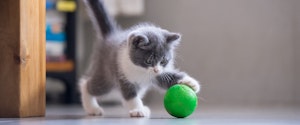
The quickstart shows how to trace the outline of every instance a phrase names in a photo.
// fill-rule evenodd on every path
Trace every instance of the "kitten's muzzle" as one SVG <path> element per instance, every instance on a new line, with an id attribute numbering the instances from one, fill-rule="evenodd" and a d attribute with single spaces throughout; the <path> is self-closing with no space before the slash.
<path id="1" fill-rule="evenodd" d="M 159 73 L 159 69 L 156 67 L 153 68 L 154 73 Z"/>

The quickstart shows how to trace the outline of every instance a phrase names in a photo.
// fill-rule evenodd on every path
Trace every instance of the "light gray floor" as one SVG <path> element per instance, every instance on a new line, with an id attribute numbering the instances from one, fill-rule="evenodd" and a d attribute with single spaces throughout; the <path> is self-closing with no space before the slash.
<path id="1" fill-rule="evenodd" d="M 20 119 L 14 118 L 0 118 L 0 125 L 65 125 L 201 125 L 242 125 L 300 125 L 300 108 L 292 107 L 262 107 L 258 108 L 244 107 L 202 107 L 198 108 L 196 112 L 189 117 L 184 119 L 178 119 L 174 118 L 167 114 L 163 108 L 159 106 L 153 107 L 149 106 L 152 108 L 152 116 L 150 119 L 138 118 L 129 118 L 125 110 L 119 106 L 120 107 L 104 107 L 105 111 L 105 115 L 102 117 L 98 117 L 86 116 L 80 106 L 48 106 L 47 109 L 46 117 L 42 118 L 24 118 Z"/>

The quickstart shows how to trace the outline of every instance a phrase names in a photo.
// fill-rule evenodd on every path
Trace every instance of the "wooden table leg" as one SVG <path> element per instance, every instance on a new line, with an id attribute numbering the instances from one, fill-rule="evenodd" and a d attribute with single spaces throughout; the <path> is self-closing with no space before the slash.
<path id="1" fill-rule="evenodd" d="M 45 0 L 1 0 L 0 3 L 0 71 L 0 117 L 20 117 L 41 116 L 45 116 L 45 43 Z"/>

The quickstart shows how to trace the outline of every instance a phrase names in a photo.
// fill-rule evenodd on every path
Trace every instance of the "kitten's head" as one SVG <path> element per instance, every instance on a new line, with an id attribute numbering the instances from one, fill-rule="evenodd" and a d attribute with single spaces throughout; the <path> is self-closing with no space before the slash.
<path id="1" fill-rule="evenodd" d="M 181 37 L 181 35 L 177 33 L 173 33 L 163 29 L 153 26 L 142 26 L 137 28 L 131 32 L 128 38 L 128 43 L 130 48 L 129 51 L 130 58 L 133 63 L 134 64 L 141 67 L 146 69 L 149 73 L 159 74 L 163 72 L 168 68 L 173 67 L 173 63 L 174 51 L 175 47 L 179 44 Z"/>

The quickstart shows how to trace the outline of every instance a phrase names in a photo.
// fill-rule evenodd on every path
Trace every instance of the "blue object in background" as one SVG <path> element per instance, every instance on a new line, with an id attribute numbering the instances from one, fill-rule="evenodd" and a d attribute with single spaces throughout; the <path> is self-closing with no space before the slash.
<path id="1" fill-rule="evenodd" d="M 46 32 L 46 41 L 52 41 L 61 42 L 65 42 L 65 33 L 64 32 L 58 33 L 54 33 L 56 34 L 52 33 Z"/>
<path id="2" fill-rule="evenodd" d="M 52 0 L 47 0 L 46 3 L 46 10 L 48 10 L 55 9 L 55 5 L 56 3 Z"/>
<path id="3" fill-rule="evenodd" d="M 52 41 L 61 42 L 65 42 L 66 38 L 65 32 L 53 33 L 51 29 L 51 25 L 49 24 L 47 24 L 46 29 L 46 41 Z"/>

